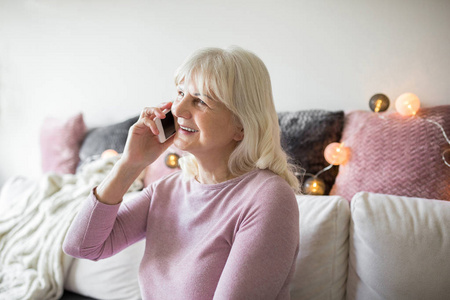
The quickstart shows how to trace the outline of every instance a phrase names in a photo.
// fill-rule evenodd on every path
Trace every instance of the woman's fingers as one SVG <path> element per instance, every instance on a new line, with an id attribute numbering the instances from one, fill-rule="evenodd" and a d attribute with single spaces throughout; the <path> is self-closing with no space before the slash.
<path id="1" fill-rule="evenodd" d="M 149 127 L 152 132 L 154 135 L 158 135 L 159 131 L 156 125 L 155 120 L 158 119 L 163 119 L 166 117 L 165 114 L 166 111 L 171 108 L 172 104 L 171 102 L 166 102 L 168 103 L 163 103 L 158 107 L 145 107 L 142 111 L 140 116 L 140 120 L 145 126 Z"/>
<path id="2" fill-rule="evenodd" d="M 167 110 L 171 108 L 172 104 L 172 102 L 165 102 L 160 105 L 160 109 L 165 110 Z"/>
<path id="3" fill-rule="evenodd" d="M 159 107 L 146 107 L 142 110 L 141 114 L 141 118 L 149 118 L 153 120 L 156 118 L 163 119 L 165 118 L 165 113 L 171 108 L 172 104 L 171 102 L 161 104 Z"/>
<path id="4" fill-rule="evenodd" d="M 147 118 L 143 118 L 142 121 L 143 122 L 145 126 L 149 127 L 152 132 L 154 135 L 158 135 L 159 133 L 159 131 L 154 120 L 152 119 Z"/>
<path id="5" fill-rule="evenodd" d="M 160 118 L 164 116 L 164 114 L 160 108 L 152 107 L 146 107 L 142 110 L 140 118 L 141 117 L 143 119 L 148 118 L 152 120 L 153 120 L 156 118 Z"/>

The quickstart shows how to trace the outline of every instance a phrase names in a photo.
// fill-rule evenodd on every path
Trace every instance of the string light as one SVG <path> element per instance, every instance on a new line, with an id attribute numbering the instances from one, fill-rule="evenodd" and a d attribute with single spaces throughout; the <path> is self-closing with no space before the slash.
<path id="1" fill-rule="evenodd" d="M 165 158 L 165 163 L 167 167 L 171 168 L 175 168 L 179 167 L 179 158 L 180 158 L 178 154 L 174 153 L 169 153 Z"/>
<path id="2" fill-rule="evenodd" d="M 369 102 L 369 106 L 371 110 L 377 113 L 380 112 L 386 111 L 388 108 L 390 104 L 390 100 L 389 99 L 386 95 L 382 94 L 374 94 L 376 95 L 372 96 Z"/>
<path id="3" fill-rule="evenodd" d="M 303 189 L 306 194 L 315 195 L 323 195 L 326 187 L 324 181 L 317 177 L 321 174 L 329 169 L 334 165 L 338 165 L 345 164 L 349 158 L 351 149 L 344 146 L 344 142 L 340 143 L 335 142 L 329 144 L 324 151 L 324 156 L 326 161 L 331 164 L 314 175 L 308 174 L 312 177 L 306 180 L 303 185 Z M 395 105 L 397 112 L 403 116 L 415 116 L 420 107 L 420 100 L 414 93 L 403 93 L 396 100 Z M 376 94 L 369 100 L 369 106 L 372 111 L 376 113 L 386 111 L 390 104 L 389 98 L 383 94 Z M 424 118 L 424 120 L 437 126 L 441 131 L 446 141 L 450 146 L 450 140 L 447 136 L 444 129 L 438 122 Z M 446 148 L 442 154 L 442 161 L 450 168 L 450 148 Z M 379 115 L 380 118 L 387 119 L 383 116 Z"/>
<path id="4" fill-rule="evenodd" d="M 398 97 L 395 103 L 396 110 L 402 115 L 405 116 L 414 116 L 420 107 L 420 101 L 418 97 L 415 94 L 411 93 L 404 93 Z"/>
<path id="5" fill-rule="evenodd" d="M 102 151 L 101 158 L 104 159 L 116 156 L 118 155 L 118 152 L 113 149 L 108 149 L 103 152 Z"/>
<path id="6" fill-rule="evenodd" d="M 331 143 L 325 148 L 324 152 L 324 156 L 327 162 L 333 165 L 336 165 L 345 164 L 349 158 L 350 150 L 349 148 L 344 146 L 344 143 L 340 143 L 334 142 L 332 143 Z"/>
<path id="7" fill-rule="evenodd" d="M 323 195 L 325 192 L 326 186 L 324 181 L 317 177 L 322 173 L 328 170 L 334 166 L 332 165 L 338 165 L 346 163 L 349 157 L 350 152 L 349 148 L 344 146 L 344 143 L 333 142 L 326 147 L 324 151 L 324 156 L 326 160 L 330 165 L 321 170 L 315 175 L 309 173 L 304 175 L 309 175 L 312 177 L 305 181 L 303 185 L 303 189 L 306 194 L 313 195 Z"/>
<path id="8" fill-rule="evenodd" d="M 411 93 L 404 93 L 397 98 L 395 105 L 396 105 L 396 109 L 401 115 L 406 116 L 416 116 L 416 112 L 420 109 L 420 100 L 415 94 Z M 446 141 L 450 146 L 450 141 L 446 134 L 444 129 L 440 124 L 433 120 L 424 118 L 424 120 L 437 126 L 441 131 Z M 447 157 L 450 149 L 445 149 L 442 154 L 442 158 L 445 164 L 450 168 L 449 158 Z"/>
<path id="9" fill-rule="evenodd" d="M 313 176 L 305 181 L 303 188 L 305 193 L 311 195 L 324 195 L 325 191 L 325 184 L 323 180 L 317 177 Z"/>

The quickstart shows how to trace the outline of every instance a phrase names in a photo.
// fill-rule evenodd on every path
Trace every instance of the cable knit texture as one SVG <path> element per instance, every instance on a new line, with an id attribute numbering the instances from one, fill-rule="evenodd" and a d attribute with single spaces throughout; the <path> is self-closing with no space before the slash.
<path id="1" fill-rule="evenodd" d="M 345 165 L 341 165 L 331 194 L 340 195 L 350 201 L 354 194 L 360 191 L 433 199 L 450 200 L 450 167 L 445 164 L 442 158 L 442 153 L 450 151 L 450 146 L 446 140 L 440 127 L 431 121 L 438 123 L 446 133 L 450 137 L 450 105 L 420 109 L 415 117 L 405 117 L 395 112 L 377 114 L 364 111 L 355 111 L 347 114 L 342 140 L 351 150 L 351 155 L 349 160 Z"/>

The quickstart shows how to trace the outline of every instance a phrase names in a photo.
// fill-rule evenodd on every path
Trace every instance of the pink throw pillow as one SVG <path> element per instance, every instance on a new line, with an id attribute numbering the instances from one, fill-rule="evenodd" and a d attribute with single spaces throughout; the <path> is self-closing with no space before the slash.
<path id="1" fill-rule="evenodd" d="M 445 164 L 442 158 L 443 153 L 450 150 L 450 146 L 447 142 L 440 128 L 426 119 L 439 123 L 449 137 L 450 135 L 450 105 L 419 109 L 416 117 L 404 117 L 396 112 L 379 114 L 366 111 L 356 111 L 346 114 L 342 140 L 346 146 L 351 148 L 350 160 L 345 164 L 341 165 L 334 185 L 331 191 L 331 195 L 340 195 L 350 201 L 354 194 L 360 191 L 433 199 L 450 200 L 450 167 Z"/>
<path id="2" fill-rule="evenodd" d="M 170 146 L 158 159 L 147 167 L 145 171 L 144 182 L 144 186 L 147 186 L 163 177 L 172 173 L 180 170 L 180 167 L 172 168 L 168 167 L 165 162 L 167 155 L 172 153 L 176 154 L 180 157 L 184 156 L 184 151 L 180 150 L 174 146 Z"/>
<path id="3" fill-rule="evenodd" d="M 81 113 L 80 113 L 66 120 L 62 120 L 49 117 L 44 120 L 40 133 L 40 144 L 42 164 L 42 169 L 44 173 L 49 172 L 53 172 L 61 174 L 74 174 L 79 160 L 79 151 L 81 143 L 86 133 L 86 126 Z"/>

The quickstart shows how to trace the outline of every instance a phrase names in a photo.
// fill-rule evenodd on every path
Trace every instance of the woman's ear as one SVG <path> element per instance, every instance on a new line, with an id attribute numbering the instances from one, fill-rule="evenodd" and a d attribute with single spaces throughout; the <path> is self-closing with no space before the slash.
<path id="1" fill-rule="evenodd" d="M 236 132 L 234 138 L 234 140 L 239 142 L 239 141 L 243 140 L 244 136 L 244 130 L 242 126 L 240 124 L 238 127 L 237 125 Z"/>

